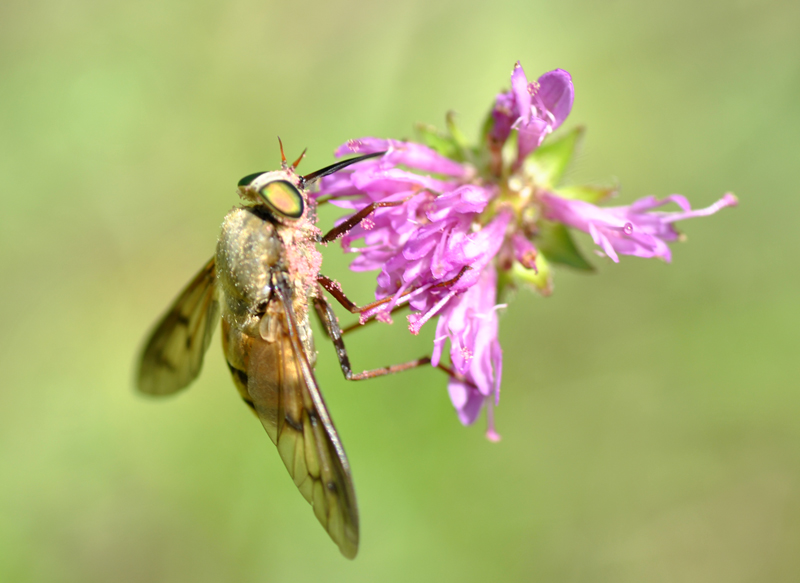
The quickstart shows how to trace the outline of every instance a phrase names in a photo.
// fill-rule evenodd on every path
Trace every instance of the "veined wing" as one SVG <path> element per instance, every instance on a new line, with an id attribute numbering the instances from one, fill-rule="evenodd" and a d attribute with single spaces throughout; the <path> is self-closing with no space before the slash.
<path id="1" fill-rule="evenodd" d="M 139 391 L 154 395 L 164 395 L 173 393 L 185 387 L 198 376 L 219 315 L 219 306 L 217 301 L 215 264 L 213 257 L 186 287 L 154 329 L 145 346 L 140 359 L 136 382 Z"/>
<path id="2" fill-rule="evenodd" d="M 280 302 L 281 310 L 266 309 L 282 320 L 276 328 L 278 332 L 271 342 L 260 337 L 255 338 L 233 328 L 223 318 L 223 338 L 229 366 L 238 389 L 247 403 L 253 408 L 273 442 L 300 492 L 311 504 L 318 519 L 345 557 L 353 559 L 357 553 L 359 541 L 358 511 L 348 461 L 317 384 L 302 342 L 298 334 L 298 325 L 291 306 L 291 293 L 287 287 L 277 284 L 271 302 Z"/>

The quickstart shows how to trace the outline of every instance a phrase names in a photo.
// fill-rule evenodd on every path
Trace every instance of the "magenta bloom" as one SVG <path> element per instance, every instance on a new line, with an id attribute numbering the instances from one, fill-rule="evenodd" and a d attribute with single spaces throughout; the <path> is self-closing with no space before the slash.
<path id="1" fill-rule="evenodd" d="M 452 127 L 450 136 L 425 130 L 423 136 L 428 144 L 373 138 L 353 139 L 336 150 L 338 156 L 386 151 L 383 156 L 349 167 L 322 179 L 317 196 L 355 214 L 372 203 L 384 203 L 342 237 L 343 249 L 357 255 L 350 267 L 356 271 L 378 271 L 375 299 L 387 301 L 361 314 L 362 323 L 373 317 L 390 323 L 392 310 L 407 303 L 411 309 L 407 324 L 414 335 L 432 318 L 438 319 L 431 363 L 440 365 L 448 340 L 451 377 L 447 388 L 462 424 L 472 424 L 486 405 L 490 439 L 500 439 L 493 427 L 492 410 L 498 403 L 503 358 L 498 338 L 498 297 L 504 286 L 530 284 L 546 295 L 552 289 L 550 264 L 559 263 L 585 269 L 591 268 L 572 241 L 567 227 L 586 231 L 615 263 L 619 254 L 671 259 L 668 244 L 678 239 L 675 221 L 712 214 L 737 202 L 730 193 L 706 209 L 694 210 L 683 196 L 673 195 L 661 200 L 646 196 L 628 206 L 604 207 L 594 205 L 610 191 L 593 187 L 559 187 L 559 183 L 579 136 L 575 131 L 553 142 L 544 140 L 570 115 L 575 91 L 569 73 L 559 69 L 544 74 L 531 84 L 518 62 L 511 74 L 511 89 L 496 96 L 480 147 L 469 147 Z M 510 137 L 516 136 L 516 150 L 507 160 L 502 151 Z M 679 206 L 680 212 L 660 212 L 653 210 L 671 201 Z"/>

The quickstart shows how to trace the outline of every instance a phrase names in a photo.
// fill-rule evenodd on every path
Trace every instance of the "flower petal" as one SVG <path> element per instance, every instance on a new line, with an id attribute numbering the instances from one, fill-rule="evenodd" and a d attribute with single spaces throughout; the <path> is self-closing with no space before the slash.
<path id="1" fill-rule="evenodd" d="M 565 199 L 545 192 L 540 198 L 545 206 L 544 213 L 547 218 L 587 232 L 591 235 L 593 240 L 615 262 L 619 261 L 618 254 L 632 255 L 647 258 L 657 257 L 669 262 L 672 256 L 667 243 L 677 240 L 679 235 L 672 223 L 682 219 L 711 215 L 728 206 L 736 206 L 737 198 L 729 193 L 715 203 L 704 209 L 692 210 L 687 199 L 680 195 L 672 195 L 661 200 L 651 196 L 640 199 L 628 206 L 601 207 L 576 199 Z M 667 203 L 674 202 L 681 208 L 681 212 L 648 212 Z"/>
<path id="2" fill-rule="evenodd" d="M 518 60 L 513 70 L 511 77 L 512 92 L 515 100 L 515 113 L 522 122 L 526 124 L 530 121 L 532 112 L 531 109 L 531 93 L 529 92 L 528 81 L 524 71 Z"/>
<path id="3" fill-rule="evenodd" d="M 557 129 L 567 117 L 571 111 L 574 99 L 574 87 L 569 73 L 562 69 L 557 69 L 541 75 L 538 80 L 539 87 L 536 94 L 542 104 L 553 117 L 551 131 Z"/>
<path id="4" fill-rule="evenodd" d="M 418 143 L 368 137 L 349 141 L 337 149 L 335 153 L 338 157 L 355 153 L 364 154 L 385 151 L 387 152 L 380 160 L 382 164 L 402 165 L 419 170 L 461 178 L 469 172 L 466 167 L 440 154 L 427 146 Z"/>

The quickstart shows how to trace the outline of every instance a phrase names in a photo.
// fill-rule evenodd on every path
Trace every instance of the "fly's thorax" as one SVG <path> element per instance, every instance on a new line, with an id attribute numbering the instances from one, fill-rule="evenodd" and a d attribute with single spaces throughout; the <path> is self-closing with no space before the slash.
<path id="1" fill-rule="evenodd" d="M 309 305 L 316 293 L 318 276 L 322 257 L 316 246 L 319 230 L 308 216 L 288 225 L 270 221 L 271 213 L 266 209 L 255 206 L 234 209 L 225 217 L 217 247 L 216 258 L 217 273 L 223 316 L 238 328 L 253 336 L 274 333 L 271 329 L 263 327 L 261 320 L 274 295 L 273 288 L 277 280 L 285 282 L 292 292 L 292 306 L 304 345 L 311 346 L 308 318 Z"/>
<path id="2" fill-rule="evenodd" d="M 284 261 L 283 244 L 274 224 L 258 215 L 253 208 L 237 208 L 228 213 L 223 223 L 216 251 L 216 265 L 219 289 L 222 296 L 223 316 L 233 319 L 239 327 L 243 327 L 248 316 L 258 311 L 259 307 L 271 297 L 274 272 L 282 270 Z"/>

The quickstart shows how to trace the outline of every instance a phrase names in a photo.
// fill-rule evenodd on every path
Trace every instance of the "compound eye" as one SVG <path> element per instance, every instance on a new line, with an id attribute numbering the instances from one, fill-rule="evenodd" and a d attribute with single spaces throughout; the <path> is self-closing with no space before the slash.
<path id="1" fill-rule="evenodd" d="M 268 183 L 260 189 L 259 194 L 270 207 L 278 214 L 288 218 L 296 219 L 302 217 L 304 210 L 304 202 L 301 194 L 297 188 L 288 181 L 281 180 L 277 180 Z"/>
<path id="2" fill-rule="evenodd" d="M 244 187 L 248 186 L 258 177 L 267 172 L 262 170 L 261 172 L 257 172 L 246 176 L 239 180 L 237 187 Z"/>

